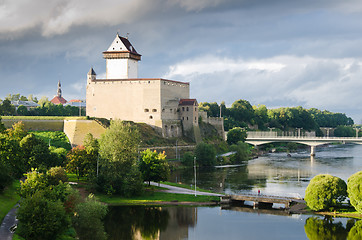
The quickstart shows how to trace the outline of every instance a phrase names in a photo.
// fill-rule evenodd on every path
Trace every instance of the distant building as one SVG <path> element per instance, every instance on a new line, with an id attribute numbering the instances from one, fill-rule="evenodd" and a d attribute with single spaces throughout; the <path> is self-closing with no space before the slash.
<path id="1" fill-rule="evenodd" d="M 64 104 L 64 106 L 69 106 L 67 105 L 75 107 L 80 107 L 85 109 L 86 107 L 86 102 L 82 100 L 77 99 L 73 99 Z"/>
<path id="2" fill-rule="evenodd" d="M 49 101 L 56 105 L 60 104 L 65 105 L 63 104 L 67 103 L 67 100 L 66 100 L 62 97 L 61 84 L 59 79 L 58 83 L 57 94 L 52 100 Z"/>
<path id="3" fill-rule="evenodd" d="M 95 71 L 91 68 L 87 75 L 86 100 L 86 108 L 87 116 L 114 119 L 126 120 L 146 123 L 161 131 L 164 137 L 177 137 L 198 126 L 198 107 L 196 99 L 190 99 L 190 84 L 186 82 L 177 81 L 159 78 L 138 78 L 138 63 L 141 59 L 141 56 L 132 45 L 128 39 L 117 34 L 114 40 L 107 50 L 103 52 L 103 56 L 106 60 L 106 79 L 97 79 Z"/>
<path id="4" fill-rule="evenodd" d="M 28 111 L 32 108 L 35 108 L 40 106 L 40 105 L 32 101 L 23 101 L 17 100 L 19 101 L 11 101 L 11 103 L 17 110 L 20 105 L 21 107 L 21 105 L 26 107 Z"/>

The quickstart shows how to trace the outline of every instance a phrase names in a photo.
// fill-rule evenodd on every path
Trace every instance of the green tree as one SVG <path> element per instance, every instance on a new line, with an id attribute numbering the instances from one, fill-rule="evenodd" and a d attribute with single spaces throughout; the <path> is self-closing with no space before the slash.
<path id="1" fill-rule="evenodd" d="M 3 123 L 1 121 L 1 116 L 0 117 L 0 133 L 4 132 L 6 128 L 5 127 Z M 1 114 L 1 110 L 0 113 Z"/>
<path id="2" fill-rule="evenodd" d="M 98 186 L 101 186 L 102 190 L 111 193 L 116 193 L 127 196 L 140 194 L 143 186 L 143 182 L 140 171 L 138 169 L 137 159 L 138 155 L 139 133 L 135 126 L 130 124 L 119 121 L 112 121 L 110 126 L 101 137 L 99 141 L 99 150 L 101 158 L 101 164 L 100 175 L 98 179 Z"/>
<path id="3" fill-rule="evenodd" d="M 53 167 L 48 170 L 47 175 L 48 184 L 53 185 L 58 185 L 60 182 L 64 183 L 68 181 L 68 179 L 67 175 L 65 171 L 62 167 Z"/>
<path id="4" fill-rule="evenodd" d="M 17 111 L 17 115 L 23 116 L 27 116 L 28 115 L 28 111 L 27 107 L 23 106 L 25 105 L 21 105 L 17 108 L 16 113 Z"/>
<path id="5" fill-rule="evenodd" d="M 46 193 L 42 191 L 38 191 L 31 197 L 26 198 L 22 200 L 18 209 L 17 216 L 18 220 L 19 220 L 17 233 L 21 236 L 27 239 L 42 240 L 50 240 L 54 239 L 65 231 L 69 227 L 70 223 L 70 219 L 64 210 L 63 203 L 59 201 L 52 201 L 46 198 Z"/>
<path id="6" fill-rule="evenodd" d="M 27 130 L 26 132 L 25 127 L 22 121 L 21 121 L 14 123 L 10 129 L 7 129 L 7 133 L 9 136 L 11 138 L 17 141 L 21 141 L 27 134 Z"/>
<path id="7" fill-rule="evenodd" d="M 86 150 L 84 146 L 75 146 L 67 155 L 67 161 L 66 168 L 68 172 L 76 174 L 79 182 L 79 177 L 84 177 L 87 173 L 87 169 L 86 164 L 88 157 L 87 151 Z"/>
<path id="8" fill-rule="evenodd" d="M 321 174 L 312 178 L 306 190 L 305 195 L 305 200 L 308 206 L 313 210 L 317 211 L 334 207 L 339 206 L 343 200 L 347 197 L 347 186 L 345 182 L 341 179 L 337 177 L 327 174 Z"/>
<path id="9" fill-rule="evenodd" d="M 356 132 L 355 131 L 352 127 L 348 126 L 337 126 L 335 130 L 334 131 L 334 136 L 339 137 L 354 137 L 356 136 Z"/>
<path id="10" fill-rule="evenodd" d="M 34 97 L 33 94 L 30 94 L 28 97 L 28 101 L 32 101 L 37 103 L 38 101 L 37 97 Z"/>
<path id="11" fill-rule="evenodd" d="M 362 171 L 360 171 L 352 175 L 348 178 L 347 185 L 347 190 L 348 196 L 350 200 L 351 205 L 360 213 L 362 213 Z"/>
<path id="12" fill-rule="evenodd" d="M 181 160 L 182 164 L 185 166 L 193 166 L 194 158 L 194 156 L 192 152 L 186 152 L 183 156 Z"/>
<path id="13" fill-rule="evenodd" d="M 86 239 L 84 240 L 98 240 L 107 239 L 107 236 L 104 230 L 103 218 L 107 215 L 107 206 L 97 201 L 93 195 L 89 195 L 85 201 L 85 202 L 81 203 L 76 206 L 74 216 L 72 220 L 80 240 Z"/>
<path id="14" fill-rule="evenodd" d="M 12 105 L 10 100 L 6 99 L 5 99 L 0 106 L 0 115 L 11 116 L 15 114 L 15 107 Z"/>
<path id="15" fill-rule="evenodd" d="M 141 153 L 141 160 L 139 164 L 139 168 L 142 174 L 144 180 L 149 182 L 149 186 L 150 185 L 150 181 L 160 182 L 161 181 L 166 181 L 170 173 L 170 169 L 164 153 L 158 153 L 155 151 L 151 151 L 149 148 Z"/>
<path id="16" fill-rule="evenodd" d="M 46 189 L 48 186 L 48 180 L 46 174 L 37 172 L 37 169 L 32 169 L 32 171 L 26 174 L 25 173 L 26 178 L 24 182 L 21 182 L 21 188 L 19 194 L 21 197 L 25 198 L 29 198 L 31 197 L 38 191 Z"/>
<path id="17" fill-rule="evenodd" d="M 231 162 L 235 164 L 236 163 L 241 163 L 241 162 L 249 160 L 250 156 L 249 144 L 239 141 L 237 144 L 231 146 L 230 149 L 231 151 L 235 151 L 236 152 L 235 154 L 231 156 Z"/>
<path id="18" fill-rule="evenodd" d="M 195 155 L 197 162 L 200 166 L 214 166 L 216 162 L 216 152 L 213 146 L 209 144 L 201 142 L 202 143 L 197 144 L 195 151 Z"/>
<path id="19" fill-rule="evenodd" d="M 50 153 L 49 147 L 48 147 L 47 143 L 46 143 L 37 137 L 32 133 L 30 133 L 20 141 L 20 145 L 24 153 L 25 158 L 28 162 L 28 169 L 33 168 L 43 168 L 47 169 L 48 168 L 56 165 L 58 159 L 54 159 Z"/>
<path id="20" fill-rule="evenodd" d="M 238 143 L 240 141 L 245 142 L 247 135 L 246 130 L 239 127 L 234 127 L 234 128 L 228 131 L 227 136 L 227 143 L 230 145 Z"/>
<path id="21" fill-rule="evenodd" d="M 24 159 L 22 150 L 19 145 L 18 141 L 10 137 L 9 135 L 0 133 L 0 162 L 3 168 L 4 173 L 12 178 L 20 178 L 26 169 L 26 163 Z"/>

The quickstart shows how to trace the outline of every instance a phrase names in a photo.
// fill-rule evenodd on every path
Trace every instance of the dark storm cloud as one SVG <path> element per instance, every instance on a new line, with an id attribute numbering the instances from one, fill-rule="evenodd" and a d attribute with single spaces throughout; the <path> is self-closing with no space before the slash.
<path id="1" fill-rule="evenodd" d="M 91 65 L 100 76 L 105 73 L 105 63 L 101 53 L 109 46 L 117 30 L 123 35 L 130 32 L 130 41 L 143 56 L 139 68 L 141 77 L 158 77 L 163 76 L 183 81 L 191 81 L 192 95 L 202 101 L 219 101 L 224 100 L 229 104 L 240 98 L 250 100 L 253 104 L 264 103 L 270 107 L 298 105 L 340 111 L 344 109 L 349 113 L 358 117 L 358 112 L 362 110 L 356 102 L 360 102 L 358 91 L 360 86 L 362 54 L 362 5 L 359 1 L 315 0 L 294 1 L 286 0 L 126 0 L 109 0 L 102 1 L 90 0 L 38 0 L 34 1 L 22 0 L 2 0 L 0 4 L 0 71 L 2 75 L 0 97 L 4 97 L 8 93 L 17 93 L 53 96 L 56 91 L 56 84 L 59 79 L 63 82 L 63 93 L 66 98 L 85 98 L 85 77 Z"/>

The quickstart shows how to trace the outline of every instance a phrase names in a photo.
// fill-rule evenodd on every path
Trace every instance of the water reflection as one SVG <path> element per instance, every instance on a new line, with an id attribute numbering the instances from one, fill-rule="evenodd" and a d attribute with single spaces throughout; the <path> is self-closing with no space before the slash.
<path id="1" fill-rule="evenodd" d="M 117 207 L 110 207 L 109 212 L 105 220 L 105 228 L 110 240 L 123 239 L 161 239 L 187 239 L 188 235 L 188 228 L 195 226 L 197 219 L 197 213 L 196 208 L 188 208 L 170 207 L 166 208 L 158 207 L 130 206 L 121 206 Z"/>
<path id="2" fill-rule="evenodd" d="M 299 197 L 303 197 L 306 188 L 311 178 L 318 174 L 326 173 L 338 176 L 345 180 L 357 170 L 362 168 L 362 145 L 331 145 L 316 148 L 316 156 L 311 157 L 309 151 L 305 151 L 294 153 L 289 158 L 286 153 L 272 153 L 249 161 L 238 167 L 228 168 L 208 168 L 198 169 L 197 183 L 201 188 L 210 189 L 217 192 L 223 192 L 229 194 L 237 194 L 244 191 L 251 191 L 256 192 L 260 189 L 262 193 L 268 194 Z M 181 182 L 189 185 L 193 184 L 193 169 L 184 169 L 173 172 L 168 181 L 177 182 Z"/>
<path id="3" fill-rule="evenodd" d="M 306 235 L 307 235 L 308 239 L 313 240 L 342 240 L 349 239 L 347 240 L 356 239 L 362 239 L 362 221 L 357 221 L 353 219 L 346 220 L 345 227 L 341 219 L 336 219 L 329 217 L 322 218 L 314 216 L 315 217 L 309 217 L 306 221 L 304 226 Z"/>

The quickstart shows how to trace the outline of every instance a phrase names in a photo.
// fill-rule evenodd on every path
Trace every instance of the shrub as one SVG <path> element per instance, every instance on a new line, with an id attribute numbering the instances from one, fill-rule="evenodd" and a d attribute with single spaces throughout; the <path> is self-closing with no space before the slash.
<path id="1" fill-rule="evenodd" d="M 193 166 L 194 158 L 194 154 L 193 156 L 192 152 L 186 152 L 183 156 L 181 160 L 181 163 L 185 166 Z"/>
<path id="2" fill-rule="evenodd" d="M 235 144 L 240 141 L 244 142 L 247 136 L 246 130 L 239 127 L 234 127 L 234 128 L 228 131 L 227 136 L 227 142 L 229 145 L 234 144 Z"/>
<path id="3" fill-rule="evenodd" d="M 308 206 L 313 210 L 317 211 L 337 206 L 339 206 L 342 201 L 346 198 L 347 194 L 347 186 L 345 182 L 341 179 L 337 177 L 327 174 L 321 174 L 314 177 L 310 182 L 306 190 L 305 195 L 305 200 Z"/>
<path id="4" fill-rule="evenodd" d="M 43 191 L 38 191 L 31 197 L 24 199 L 21 203 L 17 213 L 17 217 L 19 221 L 17 233 L 26 239 L 41 240 L 54 239 L 66 230 L 69 226 L 70 220 L 65 211 L 63 205 L 60 201 L 51 201 L 46 198 Z"/>
<path id="5" fill-rule="evenodd" d="M 197 162 L 200 166 L 214 166 L 216 162 L 216 152 L 212 145 L 201 142 L 196 146 L 195 153 L 196 158 Z"/>
<path id="6" fill-rule="evenodd" d="M 89 195 L 85 202 L 77 205 L 75 211 L 76 211 L 73 218 L 73 223 L 80 239 L 94 240 L 98 240 L 107 239 L 106 234 L 104 231 L 104 226 L 102 220 L 107 213 L 107 206 L 102 204 L 95 199 L 93 195 Z"/>
<path id="7" fill-rule="evenodd" d="M 362 171 L 360 171 L 352 175 L 348 178 L 347 185 L 347 190 L 348 196 L 350 200 L 351 205 L 360 213 L 362 213 Z"/>
<path id="8" fill-rule="evenodd" d="M 68 181 L 68 179 L 67 175 L 65 171 L 62 167 L 52 167 L 47 173 L 48 179 L 48 183 L 52 185 L 58 185 L 60 181 L 64 183 Z"/>

